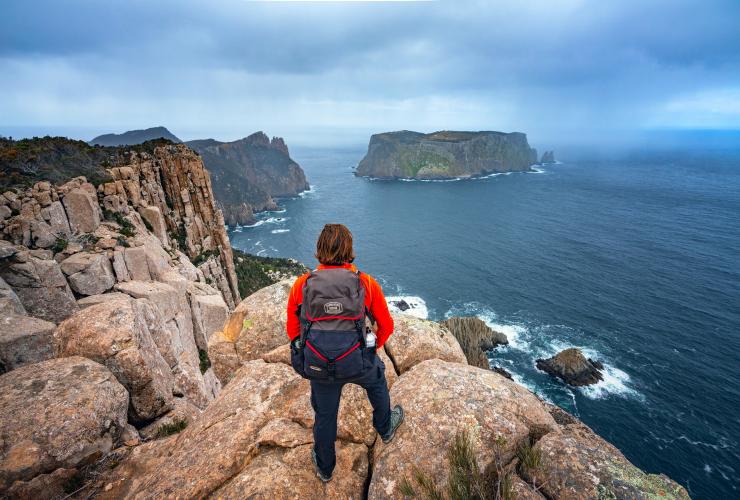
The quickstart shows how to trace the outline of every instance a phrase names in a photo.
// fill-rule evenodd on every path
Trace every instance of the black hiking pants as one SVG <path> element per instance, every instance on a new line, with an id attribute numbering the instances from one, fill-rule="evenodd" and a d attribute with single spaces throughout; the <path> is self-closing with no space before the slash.
<path id="1" fill-rule="evenodd" d="M 315 420 L 313 428 L 314 444 L 318 465 L 322 473 L 329 475 L 333 472 L 336 463 L 335 442 L 337 431 L 337 419 L 342 389 L 347 382 L 333 382 L 311 381 L 311 403 L 315 413 Z M 388 433 L 390 429 L 390 398 L 384 371 L 384 365 L 380 358 L 376 358 L 377 366 L 360 378 L 351 382 L 364 388 L 373 409 L 373 425 L 376 431 L 382 436 Z"/>

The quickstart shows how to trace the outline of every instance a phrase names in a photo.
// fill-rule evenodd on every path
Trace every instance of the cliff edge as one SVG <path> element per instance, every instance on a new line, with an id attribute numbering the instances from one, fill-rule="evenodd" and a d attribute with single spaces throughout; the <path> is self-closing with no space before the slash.
<path id="1" fill-rule="evenodd" d="M 499 172 L 526 171 L 537 162 L 537 152 L 529 146 L 526 135 L 522 133 L 441 131 L 428 134 L 409 131 L 400 131 L 372 135 L 367 153 L 357 166 L 356 175 L 370 177 L 404 179 L 448 179 L 480 176 Z"/>

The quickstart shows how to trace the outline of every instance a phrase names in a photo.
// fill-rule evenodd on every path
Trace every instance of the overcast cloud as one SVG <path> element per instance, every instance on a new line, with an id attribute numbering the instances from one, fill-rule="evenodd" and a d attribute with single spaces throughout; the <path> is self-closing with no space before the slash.
<path id="1" fill-rule="evenodd" d="M 88 139 L 99 133 L 164 125 L 183 139 L 210 137 L 232 140 L 257 130 L 286 137 L 291 144 L 366 142 L 368 133 L 390 130 L 480 129 L 528 132 L 535 142 L 552 142 L 567 137 L 600 138 L 651 128 L 740 128 L 740 1 L 638 0 L 578 0 L 392 2 L 288 2 L 200 1 L 3 1 L 0 19 L 0 135 L 59 133 Z"/>

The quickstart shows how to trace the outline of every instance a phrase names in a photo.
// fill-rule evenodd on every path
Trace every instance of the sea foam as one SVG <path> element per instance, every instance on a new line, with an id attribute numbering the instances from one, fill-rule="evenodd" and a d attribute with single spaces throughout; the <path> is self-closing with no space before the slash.
<path id="1" fill-rule="evenodd" d="M 421 297 L 413 296 L 400 295 L 398 296 L 390 296 L 386 298 L 390 311 L 400 313 L 411 315 L 423 319 L 428 319 L 428 311 L 426 303 Z M 409 309 L 402 311 L 393 303 L 401 301 L 402 300 L 409 305 Z"/>

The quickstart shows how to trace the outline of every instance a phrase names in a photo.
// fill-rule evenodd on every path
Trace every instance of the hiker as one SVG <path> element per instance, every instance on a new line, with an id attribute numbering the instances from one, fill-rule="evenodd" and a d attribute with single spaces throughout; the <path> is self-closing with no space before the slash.
<path id="1" fill-rule="evenodd" d="M 391 441 L 404 416 L 402 407 L 398 404 L 391 410 L 384 363 L 376 353 L 393 332 L 394 324 L 381 288 L 370 275 L 359 272 L 353 264 L 354 256 L 351 232 L 342 224 L 326 224 L 318 238 L 315 256 L 319 262 L 318 268 L 298 278 L 291 289 L 287 307 L 287 333 L 291 341 L 291 361 L 294 369 L 311 383 L 311 402 L 315 415 L 313 431 L 314 439 L 312 458 L 318 476 L 324 483 L 331 480 L 336 461 L 335 444 L 337 429 L 337 417 L 342 389 L 346 383 L 354 383 L 363 387 L 373 408 L 373 426 L 385 444 Z M 367 326 L 366 317 L 372 327 Z"/>

